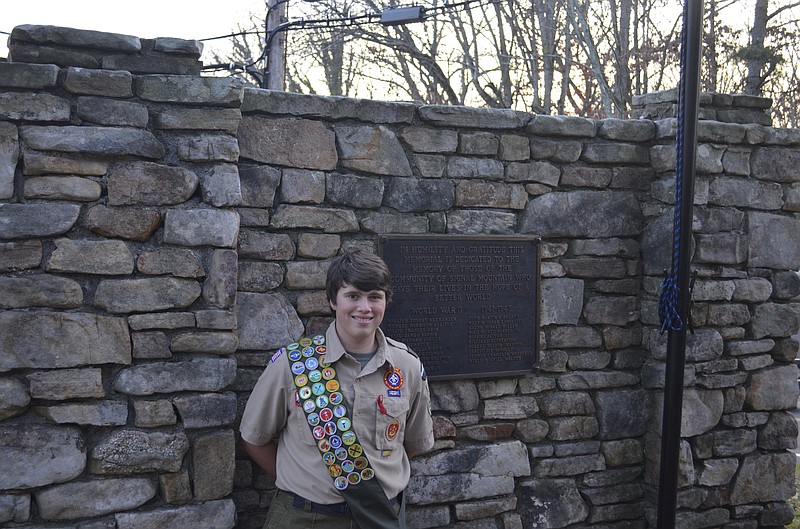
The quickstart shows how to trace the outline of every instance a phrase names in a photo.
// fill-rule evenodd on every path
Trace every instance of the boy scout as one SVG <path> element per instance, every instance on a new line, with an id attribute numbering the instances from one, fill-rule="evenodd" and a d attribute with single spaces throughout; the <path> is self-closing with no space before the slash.
<path id="1" fill-rule="evenodd" d="M 434 443 L 428 385 L 420 359 L 403 344 L 385 337 L 379 327 L 391 294 L 389 269 L 379 257 L 364 250 L 347 251 L 332 262 L 327 273 L 326 295 L 336 317 L 325 334 L 304 338 L 277 351 L 257 383 L 244 410 L 240 430 L 245 450 L 264 471 L 276 477 L 277 493 L 270 507 L 264 529 L 319 527 L 330 529 L 405 528 L 405 516 L 402 493 L 410 477 L 409 458 L 430 449 Z"/>

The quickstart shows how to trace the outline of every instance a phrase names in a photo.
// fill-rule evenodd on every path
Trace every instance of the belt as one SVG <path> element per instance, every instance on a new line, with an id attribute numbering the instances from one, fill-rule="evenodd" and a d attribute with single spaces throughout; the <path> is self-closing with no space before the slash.
<path id="1" fill-rule="evenodd" d="M 342 502 L 333 504 L 321 504 L 313 502 L 297 494 L 290 492 L 286 493 L 293 497 L 291 506 L 307 511 L 330 516 L 343 517 L 347 517 L 351 516 L 351 512 L 346 502 Z M 397 505 L 398 501 L 398 497 L 394 497 L 388 501 L 393 505 Z"/>

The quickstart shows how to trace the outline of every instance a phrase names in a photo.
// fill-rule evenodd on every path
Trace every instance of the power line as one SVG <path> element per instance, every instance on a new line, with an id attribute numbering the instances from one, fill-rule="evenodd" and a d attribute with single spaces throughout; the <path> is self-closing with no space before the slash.
<path id="1" fill-rule="evenodd" d="M 239 70 L 252 75 L 258 80 L 259 84 L 263 84 L 269 75 L 268 64 L 260 75 L 255 75 L 254 66 L 266 58 L 269 52 L 272 40 L 279 32 L 302 29 L 327 29 L 359 26 L 378 23 L 382 22 L 384 15 L 394 9 L 405 9 L 403 8 L 390 8 L 379 12 L 365 13 L 360 15 L 318 19 L 297 19 L 285 22 L 277 26 L 268 32 L 264 42 L 264 46 L 258 58 L 248 63 L 239 63 L 231 62 L 226 64 L 222 63 L 204 66 L 203 70 L 210 70 L 219 71 L 223 70 L 234 71 Z M 474 7 L 496 3 L 501 0 L 463 0 L 456 3 L 446 3 L 440 6 L 425 7 L 417 6 L 419 19 L 408 21 L 424 21 L 454 9 Z M 200 40 L 213 40 L 260 33 L 256 32 L 240 32 L 226 36 L 216 37 Z M 285 3 L 289 0 L 281 0 L 279 4 Z"/>

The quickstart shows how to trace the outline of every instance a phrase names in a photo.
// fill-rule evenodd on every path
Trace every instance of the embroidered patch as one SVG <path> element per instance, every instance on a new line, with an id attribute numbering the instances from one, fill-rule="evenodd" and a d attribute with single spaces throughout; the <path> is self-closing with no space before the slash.
<path id="1" fill-rule="evenodd" d="M 394 390 L 398 390 L 403 387 L 404 379 L 401 372 L 399 368 L 393 368 L 389 367 L 384 376 L 384 380 L 385 384 L 389 389 Z"/>
<path id="2" fill-rule="evenodd" d="M 394 440 L 398 433 L 400 429 L 400 425 L 398 420 L 394 419 L 387 428 L 386 433 L 386 438 L 390 441 Z"/>
<path id="3" fill-rule="evenodd" d="M 281 348 L 272 356 L 269 363 L 273 363 L 284 353 L 284 349 L 282 348 Z"/>

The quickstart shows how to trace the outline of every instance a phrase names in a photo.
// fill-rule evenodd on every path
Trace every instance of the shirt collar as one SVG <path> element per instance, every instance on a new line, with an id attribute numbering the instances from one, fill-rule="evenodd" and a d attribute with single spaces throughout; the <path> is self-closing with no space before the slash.
<path id="1" fill-rule="evenodd" d="M 330 363 L 338 361 L 346 352 L 337 333 L 334 320 L 326 330 L 326 342 L 327 348 L 326 357 L 326 361 Z M 382 366 L 388 362 L 390 366 L 394 367 L 391 356 L 390 348 L 384 334 L 380 328 L 378 328 L 376 334 L 378 346 L 375 356 L 371 362 L 376 362 L 378 367 Z"/>

